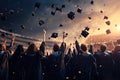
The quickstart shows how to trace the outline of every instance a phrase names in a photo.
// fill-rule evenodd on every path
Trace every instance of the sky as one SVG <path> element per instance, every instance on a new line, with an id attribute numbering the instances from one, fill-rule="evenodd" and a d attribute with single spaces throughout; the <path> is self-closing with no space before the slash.
<path id="1" fill-rule="evenodd" d="M 95 4 L 91 4 L 91 0 L 0 0 L 0 19 L 1 17 L 1 16 L 5 15 L 7 19 L 5 21 L 1 20 L 0 21 L 0 29 L 3 29 L 8 31 L 12 30 L 12 32 L 31 37 L 41 39 L 42 37 L 43 29 L 45 29 L 47 33 L 46 36 L 46 40 L 49 40 L 48 37 L 49 38 L 53 32 L 55 32 L 59 33 L 59 37 L 55 39 L 53 39 L 51 38 L 50 40 L 61 41 L 62 41 L 62 33 L 64 32 L 68 33 L 68 37 L 65 40 L 70 43 L 70 42 L 74 41 L 74 37 L 77 37 L 79 40 L 84 42 L 87 39 L 83 37 L 81 38 L 79 38 L 79 37 L 83 29 L 87 26 L 90 28 L 89 35 L 88 37 L 92 35 L 105 34 L 107 29 L 110 29 L 112 33 L 117 34 L 115 33 L 120 32 L 120 14 L 119 16 L 120 11 L 119 4 L 120 6 L 120 1 L 118 0 L 93 0 Z M 58 11 L 57 10 L 55 16 L 51 15 L 51 11 L 55 12 L 55 8 L 51 8 L 52 3 L 53 4 L 59 8 L 63 5 L 65 5 L 65 8 L 62 8 L 62 12 Z M 67 17 L 67 14 L 71 11 L 75 13 L 75 18 L 72 20 Z M 40 7 L 39 8 L 35 8 L 34 6 L 36 2 L 40 3 Z M 39 23 L 40 20 L 44 20 L 44 24 L 40 26 Z M 82 9 L 82 13 L 78 13 L 77 10 L 78 8 Z M 108 25 L 104 22 L 109 21 L 110 21 L 110 25 Z M 14 14 L 9 14 L 9 13 L 12 9 L 13 13 Z M 104 15 L 108 17 L 108 19 L 104 19 Z M 60 24 L 64 25 L 61 27 L 59 27 Z M 21 28 L 21 24 L 24 28 L 24 29 Z M 34 13 L 34 16 L 32 16 L 32 13 Z M 91 19 L 88 19 L 88 17 L 91 17 Z M 101 10 L 102 12 L 102 13 L 100 12 Z M 99 31 L 98 29 L 99 27 Z"/>

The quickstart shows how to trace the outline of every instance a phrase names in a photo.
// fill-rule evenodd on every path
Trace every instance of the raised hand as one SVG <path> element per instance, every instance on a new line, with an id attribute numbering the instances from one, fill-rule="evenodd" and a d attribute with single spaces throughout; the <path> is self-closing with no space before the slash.
<path id="1" fill-rule="evenodd" d="M 46 34 L 46 30 L 44 28 L 43 30 L 43 42 L 45 42 Z"/>

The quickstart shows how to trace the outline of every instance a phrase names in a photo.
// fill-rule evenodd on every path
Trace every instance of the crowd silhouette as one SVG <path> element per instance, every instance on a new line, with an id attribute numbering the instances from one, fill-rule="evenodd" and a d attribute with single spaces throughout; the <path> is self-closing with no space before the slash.
<path id="1" fill-rule="evenodd" d="M 114 51 L 109 52 L 105 49 L 107 49 L 107 46 L 103 44 L 101 44 L 100 49 L 96 52 L 94 52 L 94 48 L 93 45 L 89 45 L 89 49 L 86 44 L 79 43 L 76 39 L 75 44 L 75 46 L 73 50 L 70 48 L 67 49 L 66 47 L 67 47 L 65 42 L 62 42 L 60 46 L 58 44 L 54 44 L 52 54 L 48 55 L 49 54 L 45 55 L 46 54 L 45 49 L 46 51 L 46 44 L 44 40 L 43 41 L 38 49 L 34 43 L 31 43 L 25 51 L 24 46 L 25 45 L 18 45 L 13 53 L 11 50 L 13 50 L 12 49 L 15 38 L 16 37 L 12 37 L 11 41 L 10 46 L 6 46 L 6 41 L 0 44 L 0 80 L 120 80 L 120 46 L 116 46 L 114 50 Z"/>

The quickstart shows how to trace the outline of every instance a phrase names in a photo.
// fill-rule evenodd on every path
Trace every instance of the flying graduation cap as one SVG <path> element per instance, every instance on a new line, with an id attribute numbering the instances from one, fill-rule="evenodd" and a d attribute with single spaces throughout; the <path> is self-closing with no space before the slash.
<path id="1" fill-rule="evenodd" d="M 82 13 L 82 9 L 80 8 L 78 8 L 77 11 L 78 13 Z"/>
<path id="2" fill-rule="evenodd" d="M 89 34 L 86 30 L 83 30 L 81 34 L 82 36 L 86 38 Z"/>
<path id="3" fill-rule="evenodd" d="M 35 16 L 35 12 L 32 12 L 32 16 Z"/>
<path id="4" fill-rule="evenodd" d="M 102 9 L 100 12 L 101 13 L 103 13 Z"/>
<path id="5" fill-rule="evenodd" d="M 87 27 L 86 26 L 84 30 L 89 31 L 90 29 L 88 26 Z"/>
<path id="6" fill-rule="evenodd" d="M 52 3 L 51 8 L 55 8 L 55 4 L 53 4 Z"/>
<path id="7" fill-rule="evenodd" d="M 93 18 L 89 17 L 87 18 L 90 20 Z"/>
<path id="8" fill-rule="evenodd" d="M 25 26 L 24 25 L 20 25 L 21 29 L 25 29 Z"/>
<path id="9" fill-rule="evenodd" d="M 44 24 L 45 22 L 42 20 L 40 20 L 39 23 L 40 26 Z"/>
<path id="10" fill-rule="evenodd" d="M 90 29 L 87 25 L 87 28 L 86 26 L 84 30 L 82 30 L 81 35 L 86 38 L 89 34 L 89 32 L 88 32 Z"/>
<path id="11" fill-rule="evenodd" d="M 63 24 L 60 24 L 59 27 L 63 27 Z"/>
<path id="12" fill-rule="evenodd" d="M 13 10 L 9 10 L 9 14 L 12 14 L 16 11 Z"/>
<path id="13" fill-rule="evenodd" d="M 34 6 L 36 8 L 40 8 L 40 3 L 38 2 L 36 2 Z"/>
<path id="14" fill-rule="evenodd" d="M 93 2 L 95 1 L 91 0 L 90 4 L 93 5 L 95 3 Z"/>
<path id="15" fill-rule="evenodd" d="M 108 17 L 109 16 L 104 16 L 104 20 L 105 18 L 107 21 Z"/>
<path id="16" fill-rule="evenodd" d="M 51 11 L 51 15 L 53 15 L 54 17 L 55 13 L 56 12 Z"/>
<path id="17" fill-rule="evenodd" d="M 106 34 L 110 34 L 111 33 L 110 29 L 107 29 L 106 32 Z"/>
<path id="18" fill-rule="evenodd" d="M 109 21 L 104 22 L 108 25 L 110 25 L 112 23 Z"/>
<path id="19" fill-rule="evenodd" d="M 52 33 L 51 38 L 57 38 L 58 37 L 58 33 Z"/>
<path id="20" fill-rule="evenodd" d="M 69 19 L 73 20 L 75 17 L 75 13 L 71 11 L 71 13 L 70 11 L 67 15 Z"/>
<path id="21" fill-rule="evenodd" d="M 62 12 L 62 9 L 58 7 L 56 7 L 56 11 Z"/>

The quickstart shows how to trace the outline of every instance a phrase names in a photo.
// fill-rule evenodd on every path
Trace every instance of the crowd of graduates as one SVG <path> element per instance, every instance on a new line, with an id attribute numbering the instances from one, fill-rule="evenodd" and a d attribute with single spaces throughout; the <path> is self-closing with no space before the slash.
<path id="1" fill-rule="evenodd" d="M 107 46 L 103 44 L 101 44 L 100 49 L 96 52 L 94 52 L 94 48 L 91 44 L 88 48 L 86 44 L 79 44 L 77 40 L 75 42 L 75 48 L 72 50 L 71 48 L 67 49 L 66 47 L 66 43 L 64 42 L 62 42 L 60 46 L 58 44 L 54 44 L 52 54 L 48 55 L 49 54 L 45 55 L 46 54 L 45 49 L 46 51 L 46 45 L 45 41 L 43 41 L 38 49 L 34 43 L 31 43 L 26 50 L 25 50 L 23 45 L 18 45 L 13 53 L 11 50 L 11 46 L 12 47 L 14 42 L 14 38 L 12 38 L 10 46 L 6 46 L 5 42 L 0 44 L 0 80 L 120 80 L 120 46 L 116 46 L 114 50 L 115 51 L 107 51 Z"/>

